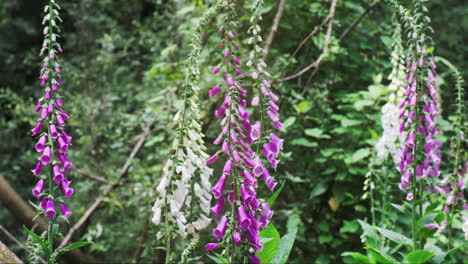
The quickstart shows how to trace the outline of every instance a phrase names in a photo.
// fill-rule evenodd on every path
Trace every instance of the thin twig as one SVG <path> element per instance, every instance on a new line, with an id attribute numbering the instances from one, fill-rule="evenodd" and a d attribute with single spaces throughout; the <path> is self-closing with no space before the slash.
<path id="1" fill-rule="evenodd" d="M 30 254 L 32 253 L 25 245 L 18 240 L 5 228 L 0 224 L 0 230 L 2 230 L 6 235 L 7 236 L 12 240 L 19 246 L 23 249 Z M 44 259 L 40 258 L 39 259 L 41 263 L 46 264 L 46 261 Z"/>
<path id="2" fill-rule="evenodd" d="M 313 37 L 318 31 L 319 30 L 330 20 L 330 13 L 322 22 L 319 26 L 315 27 L 313 31 L 307 35 L 305 39 L 300 43 L 294 52 L 293 51 L 292 57 L 295 57 L 299 51 L 302 47 L 302 46 L 306 44 L 309 39 Z"/>
<path id="3" fill-rule="evenodd" d="M 376 0 L 370 4 L 366 9 L 358 18 L 354 20 L 350 26 L 343 31 L 339 38 L 340 41 L 344 39 L 362 20 L 380 1 L 381 0 Z"/>
<path id="4" fill-rule="evenodd" d="M 286 0 L 280 0 L 280 2 L 278 6 L 278 9 L 274 18 L 270 33 L 269 34 L 265 43 L 263 59 L 265 61 L 274 38 L 276 31 L 277 33 L 278 26 L 285 8 L 286 2 Z"/>
<path id="5" fill-rule="evenodd" d="M 330 12 L 329 14 L 330 18 L 328 22 L 328 26 L 327 31 L 325 36 L 324 45 L 322 53 L 318 58 L 318 59 L 304 68 L 298 72 L 292 75 L 286 77 L 279 80 L 277 81 L 281 82 L 296 78 L 313 68 L 318 68 L 325 57 L 328 56 L 329 48 L 329 44 L 331 37 L 333 27 L 334 17 L 336 6 L 338 0 L 333 0 L 333 1 L 330 8 Z"/>
<path id="6" fill-rule="evenodd" d="M 93 175 L 78 168 L 71 167 L 73 168 L 71 169 L 79 174 L 95 180 L 104 183 L 109 183 L 105 178 L 98 176 Z"/>
<path id="7" fill-rule="evenodd" d="M 118 185 L 122 177 L 127 174 L 129 168 L 134 158 L 138 152 L 142 147 L 146 139 L 151 132 L 151 128 L 154 122 L 147 123 L 147 125 L 144 133 L 139 140 L 133 149 L 130 155 L 127 159 L 123 167 L 121 168 L 120 173 L 116 180 L 104 190 L 101 194 L 90 207 L 86 210 L 85 214 L 81 217 L 79 221 L 72 226 L 67 234 L 62 241 L 59 247 L 63 247 L 67 245 L 71 238 L 74 233 L 87 221 L 100 205 L 104 199 L 112 190 L 112 189 Z"/>

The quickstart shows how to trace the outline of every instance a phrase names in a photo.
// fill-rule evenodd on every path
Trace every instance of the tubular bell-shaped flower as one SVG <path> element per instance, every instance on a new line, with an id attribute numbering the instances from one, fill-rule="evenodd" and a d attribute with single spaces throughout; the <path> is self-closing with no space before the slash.
<path id="1" fill-rule="evenodd" d="M 186 79 L 182 92 L 184 100 L 182 109 L 176 115 L 175 119 L 179 121 L 177 136 L 173 144 L 174 154 L 167 162 L 163 172 L 162 178 L 157 188 L 158 197 L 152 208 L 153 212 L 152 222 L 156 225 L 165 224 L 166 232 L 166 239 L 170 240 L 170 230 L 172 225 L 177 234 L 184 238 L 190 233 L 197 240 L 199 231 L 207 227 L 210 223 L 211 189 L 210 179 L 213 170 L 206 165 L 217 161 L 218 155 L 214 155 L 210 158 L 206 153 L 201 128 L 198 101 L 198 88 L 196 84 L 199 77 L 199 66 L 197 58 L 201 51 L 200 35 L 203 27 L 216 13 L 219 7 L 215 5 L 204 14 L 193 31 L 191 42 L 192 49 L 187 62 Z M 218 246 L 214 244 L 207 246 L 207 250 L 212 250 Z M 217 91 L 216 87 L 211 91 L 212 96 L 216 95 Z M 213 73 L 219 72 L 219 68 L 214 68 Z"/>
<path id="2" fill-rule="evenodd" d="M 60 92 L 63 83 L 61 79 L 60 61 L 57 55 L 62 51 L 61 47 L 57 40 L 59 30 L 57 23 L 62 21 L 59 15 L 60 8 L 54 0 L 50 0 L 44 9 L 45 15 L 43 20 L 44 28 L 44 40 L 40 54 L 42 58 L 42 67 L 39 78 L 44 89 L 44 96 L 39 99 L 34 111 L 41 113 L 39 118 L 35 126 L 32 130 L 32 136 L 40 135 L 35 147 L 36 151 L 42 153 L 36 166 L 31 172 L 39 179 L 36 185 L 32 192 L 41 202 L 41 207 L 48 218 L 53 219 L 57 214 L 55 208 L 55 201 L 62 195 L 68 200 L 74 192 L 70 186 L 70 182 L 66 178 L 65 171 L 68 171 L 72 165 L 66 155 L 72 139 L 65 133 L 65 122 L 63 116 L 63 109 L 62 96 Z M 71 213 L 66 204 L 62 203 L 61 208 L 62 215 L 69 217 Z M 61 187 L 62 194 L 53 193 L 53 183 Z M 44 174 L 45 171 L 51 172 L 48 175 Z M 47 189 L 45 187 L 46 182 L 48 182 Z M 45 170 L 47 166 L 50 170 Z M 62 187 L 66 184 L 66 188 Z"/>
<path id="3" fill-rule="evenodd" d="M 236 256 L 250 254 L 250 258 L 255 264 L 258 259 L 255 254 L 259 252 L 263 247 L 259 234 L 261 229 L 265 228 L 270 220 L 273 213 L 265 202 L 257 200 L 258 177 L 262 176 L 267 187 L 272 191 L 277 184 L 269 173 L 261 157 L 263 155 L 272 168 L 276 169 L 278 155 L 282 147 L 283 140 L 272 132 L 266 133 L 265 125 L 260 122 L 250 122 L 253 118 L 247 110 L 248 91 L 241 86 L 241 81 L 252 76 L 255 83 L 253 105 L 262 105 L 261 116 L 270 116 L 269 127 L 281 130 L 283 125 L 279 121 L 279 108 L 275 103 L 277 96 L 272 93 L 270 89 L 269 73 L 264 70 L 265 64 L 261 59 L 255 60 L 255 66 L 260 68 L 257 73 L 245 74 L 241 71 L 240 48 L 237 32 L 238 26 L 235 22 L 235 4 L 223 3 L 222 23 L 218 31 L 222 36 L 221 41 L 218 45 L 220 62 L 217 67 L 216 73 L 224 77 L 215 87 L 220 90 L 215 93 L 222 97 L 222 103 L 214 113 L 220 121 L 221 132 L 213 144 L 222 146 L 220 150 L 206 161 L 210 164 L 225 157 L 225 163 L 221 174 L 213 188 L 212 192 L 217 202 L 211 210 L 215 218 L 219 219 L 217 226 L 213 231 L 214 236 L 221 246 L 231 250 L 230 261 L 236 263 Z M 262 1 L 257 1 L 255 5 L 255 13 L 251 28 L 256 28 Z M 255 51 L 250 59 L 258 58 Z M 255 46 L 256 52 L 262 52 L 261 48 Z M 257 151 L 252 150 L 257 142 Z M 255 32 L 254 37 L 262 39 Z M 263 150 L 259 147 L 263 142 Z M 253 65 L 253 61 L 247 64 Z M 230 247 L 233 243 L 236 247 Z"/>

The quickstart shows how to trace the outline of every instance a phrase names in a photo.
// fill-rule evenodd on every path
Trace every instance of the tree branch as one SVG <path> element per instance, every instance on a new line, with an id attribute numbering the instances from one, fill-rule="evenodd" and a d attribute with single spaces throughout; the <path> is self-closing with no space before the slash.
<path id="1" fill-rule="evenodd" d="M 22 264 L 23 262 L 11 251 L 10 251 L 8 247 L 0 241 L 0 263 L 15 263 Z"/>
<path id="2" fill-rule="evenodd" d="M 333 26 L 335 10 L 336 10 L 336 5 L 338 0 L 333 0 L 330 9 L 328 25 L 327 30 L 325 37 L 323 50 L 321 54 L 316 61 L 315 61 L 304 68 L 298 72 L 292 75 L 286 77 L 279 80 L 277 81 L 281 82 L 296 78 L 313 68 L 317 69 L 320 65 L 323 59 L 328 55 L 329 49 L 329 44 L 331 37 Z"/>
<path id="3" fill-rule="evenodd" d="M 15 237 L 4 227 L 0 224 L 0 230 L 2 230 L 8 238 L 9 238 L 13 241 L 20 247 L 24 250 L 29 254 L 33 253 L 22 243 Z M 45 260 L 41 258 L 39 258 L 39 261 L 44 264 L 47 264 Z"/>
<path id="4" fill-rule="evenodd" d="M 277 33 L 278 26 L 285 8 L 286 0 L 280 0 L 276 14 L 273 21 L 272 27 L 265 43 L 263 59 L 265 61 L 274 38 L 276 31 Z"/>
<path id="5" fill-rule="evenodd" d="M 127 159 L 123 167 L 121 168 L 120 173 L 115 181 L 106 188 L 94 202 L 86 211 L 84 215 L 80 219 L 79 221 L 72 226 L 67 234 L 62 241 L 59 247 L 65 247 L 68 243 L 73 235 L 92 215 L 100 205 L 104 198 L 111 192 L 113 188 L 119 185 L 121 178 L 126 175 L 131 164 L 134 158 L 139 151 L 142 147 L 146 139 L 151 132 L 151 129 L 154 123 L 155 122 L 151 122 L 147 124 L 144 134 L 139 138 L 139 140 L 133 149 L 130 155 Z"/>

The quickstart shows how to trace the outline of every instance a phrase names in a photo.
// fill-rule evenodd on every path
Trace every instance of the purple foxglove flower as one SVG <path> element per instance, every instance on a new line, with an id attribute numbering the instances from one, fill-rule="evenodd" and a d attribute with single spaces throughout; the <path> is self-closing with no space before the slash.
<path id="1" fill-rule="evenodd" d="M 59 109 L 59 111 L 61 114 L 62 118 L 66 120 L 67 118 L 68 120 L 70 116 L 62 109 Z"/>
<path id="2" fill-rule="evenodd" d="M 43 161 L 39 160 L 36 165 L 36 167 L 32 170 L 31 171 L 34 175 L 38 176 L 41 172 L 42 168 L 42 162 Z"/>
<path id="3" fill-rule="evenodd" d="M 237 194 L 236 191 L 235 191 L 231 189 L 228 194 L 228 195 L 227 199 L 229 203 L 233 204 L 234 202 L 238 200 Z"/>
<path id="4" fill-rule="evenodd" d="M 253 264 L 260 264 L 261 262 L 261 261 L 257 256 L 253 254 L 250 254 L 248 255 L 250 260 L 252 263 Z"/>
<path id="5" fill-rule="evenodd" d="M 41 112 L 40 119 L 41 117 L 41 120 L 47 119 L 48 117 L 48 113 L 49 113 L 47 108 L 43 108 Z"/>
<path id="6" fill-rule="evenodd" d="M 218 153 L 215 154 L 206 160 L 206 164 L 208 165 L 213 163 L 217 160 L 219 156 L 218 157 Z"/>
<path id="7" fill-rule="evenodd" d="M 278 112 L 273 111 L 269 110 L 268 109 L 267 114 L 268 116 L 271 121 L 276 122 L 274 121 L 279 121 L 279 116 Z"/>
<path id="8" fill-rule="evenodd" d="M 257 79 L 258 77 L 258 73 L 254 71 L 254 72 L 251 73 L 251 77 L 254 79 Z"/>
<path id="9" fill-rule="evenodd" d="M 225 232 L 226 232 L 228 219 L 226 216 L 223 216 L 218 223 L 217 227 L 214 229 L 213 230 L 213 236 L 218 240 L 216 241 L 221 241 L 224 236 Z"/>
<path id="10" fill-rule="evenodd" d="M 229 50 L 225 50 L 224 55 L 223 53 L 224 57 L 229 57 L 230 55 L 230 51 Z"/>
<path id="11" fill-rule="evenodd" d="M 247 156 L 247 155 L 243 157 L 243 161 L 244 165 L 250 168 L 254 168 L 255 167 L 255 163 L 250 159 Z"/>
<path id="12" fill-rule="evenodd" d="M 60 155 L 59 160 L 62 164 L 65 172 L 70 170 L 69 169 L 72 167 L 73 164 L 68 160 L 69 159 L 65 156 L 67 155 Z"/>
<path id="13" fill-rule="evenodd" d="M 216 74 L 220 71 L 221 65 L 217 65 L 212 71 L 213 74 Z"/>
<path id="14" fill-rule="evenodd" d="M 59 98 L 55 100 L 56 105 L 60 108 L 63 107 L 63 104 L 60 98 Z"/>
<path id="15" fill-rule="evenodd" d="M 217 85 L 215 86 L 209 91 L 209 96 L 211 96 L 209 97 L 214 96 L 219 93 L 220 89 L 221 88 Z"/>
<path id="16" fill-rule="evenodd" d="M 449 205 L 454 204 L 455 198 L 453 195 L 449 195 L 446 202 L 448 206 Z"/>
<path id="17" fill-rule="evenodd" d="M 53 113 L 54 111 L 54 104 L 50 103 L 47 108 L 47 112 L 49 113 Z"/>
<path id="18" fill-rule="evenodd" d="M 270 208 L 267 203 L 262 203 L 262 207 L 263 215 L 269 220 L 271 219 L 273 215 L 273 211 Z"/>
<path id="19" fill-rule="evenodd" d="M 413 193 L 408 193 L 406 197 L 406 200 L 411 201 L 412 201 L 414 196 L 413 197 Z"/>
<path id="20" fill-rule="evenodd" d="M 36 151 L 38 152 L 42 152 L 44 150 L 46 142 L 46 136 L 41 136 L 35 146 Z"/>
<path id="21" fill-rule="evenodd" d="M 70 186 L 71 181 L 64 179 L 61 183 L 61 188 L 62 192 L 66 198 L 66 199 L 70 199 L 74 191 Z"/>
<path id="22" fill-rule="evenodd" d="M 221 150 L 224 152 L 229 153 L 229 143 L 228 141 L 224 141 L 222 145 Z"/>
<path id="23" fill-rule="evenodd" d="M 423 177 L 423 166 L 421 165 L 417 165 L 416 168 L 416 178 L 419 179 Z"/>
<path id="24" fill-rule="evenodd" d="M 233 165 L 232 160 L 227 160 L 224 166 L 223 170 L 223 174 L 229 175 L 231 174 Z"/>
<path id="25" fill-rule="evenodd" d="M 261 133 L 261 125 L 262 124 L 258 123 L 251 126 L 250 136 L 253 141 L 257 140 L 260 137 Z"/>
<path id="26" fill-rule="evenodd" d="M 72 213 L 64 203 L 61 203 L 60 206 L 62 215 L 68 218 L 69 217 L 70 217 Z"/>
<path id="27" fill-rule="evenodd" d="M 443 220 L 441 224 L 438 228 L 437 232 L 443 232 L 445 229 L 447 225 L 447 220 Z"/>
<path id="28" fill-rule="evenodd" d="M 238 56 L 235 56 L 233 60 L 234 64 L 236 65 L 240 65 L 240 63 L 241 65 L 240 60 Z"/>
<path id="29" fill-rule="evenodd" d="M 273 192 L 275 188 L 278 183 L 273 181 L 273 180 L 269 182 L 267 182 L 267 186 L 271 192 Z"/>
<path id="30" fill-rule="evenodd" d="M 60 67 L 56 67 L 55 70 L 55 72 L 60 73 L 61 73 L 61 71 Z"/>
<path id="31" fill-rule="evenodd" d="M 44 97 L 46 100 L 50 100 L 51 96 L 51 95 L 50 91 L 46 91 Z"/>
<path id="32" fill-rule="evenodd" d="M 254 198 L 252 194 L 250 188 L 249 190 L 247 186 L 244 182 L 242 185 L 241 183 L 241 194 L 242 200 L 246 203 L 250 203 L 250 201 L 253 197 Z"/>
<path id="33" fill-rule="evenodd" d="M 252 106 L 256 106 L 258 105 L 260 100 L 259 96 L 254 96 L 251 103 Z"/>
<path id="34" fill-rule="evenodd" d="M 237 232 L 237 231 L 233 233 L 233 240 L 236 245 L 240 245 L 241 241 L 241 236 L 240 232 Z"/>
<path id="35" fill-rule="evenodd" d="M 217 243 L 207 243 L 205 246 L 205 247 L 207 251 L 211 251 L 219 247 L 219 244 Z"/>
<path id="36" fill-rule="evenodd" d="M 46 204 L 45 215 L 50 219 L 54 218 L 56 215 L 55 207 L 54 202 L 53 200 L 49 199 Z"/>
<path id="37" fill-rule="evenodd" d="M 410 69 L 410 73 L 411 71 L 412 73 L 416 71 L 417 68 L 415 64 L 412 64 Z"/>
<path id="38" fill-rule="evenodd" d="M 54 92 L 57 92 L 58 91 L 58 87 L 56 83 L 52 83 L 51 87 Z"/>
<path id="39" fill-rule="evenodd" d="M 51 162 L 51 148 L 48 146 L 47 145 L 44 149 L 43 153 L 40 159 L 42 163 L 42 165 L 46 166 L 48 164 Z"/>
<path id="40" fill-rule="evenodd" d="M 221 197 L 225 187 L 227 176 L 226 174 L 223 174 L 218 180 L 214 187 L 212 189 L 213 197 L 214 195 L 215 199 L 219 199 Z"/>
<path id="41" fill-rule="evenodd" d="M 47 200 L 48 200 L 47 198 L 43 196 L 42 200 L 41 201 L 40 206 L 44 211 L 46 210 Z"/>
<path id="42" fill-rule="evenodd" d="M 39 100 L 35 108 L 36 113 L 37 112 L 41 110 L 42 106 L 42 102 L 40 101 Z"/>
<path id="43" fill-rule="evenodd" d="M 56 120 L 58 125 L 61 126 L 65 126 L 65 123 L 63 118 L 62 115 L 56 115 Z"/>
<path id="44" fill-rule="evenodd" d="M 56 184 L 60 185 L 64 178 L 64 176 L 59 166 L 58 165 L 54 165 L 53 168 L 53 172 L 54 176 L 53 179 Z"/>
<path id="45" fill-rule="evenodd" d="M 220 196 L 215 205 L 211 209 L 211 211 L 216 218 L 218 218 L 220 215 L 223 209 L 224 205 L 224 196 Z"/>
<path id="46" fill-rule="evenodd" d="M 410 132 L 406 138 L 405 141 L 407 145 L 411 148 L 415 147 L 414 146 L 415 140 L 415 135 L 413 131 L 410 131 Z"/>
<path id="47" fill-rule="evenodd" d="M 244 178 L 246 183 L 250 185 L 250 186 L 257 187 L 257 181 L 253 176 L 247 169 L 243 169 L 242 172 L 241 172 Z"/>
<path id="48" fill-rule="evenodd" d="M 62 151 L 64 153 L 66 153 L 68 149 L 69 146 L 66 143 L 62 137 L 60 137 L 56 140 L 58 141 L 58 146 L 61 152 Z"/>
<path id="49" fill-rule="evenodd" d="M 273 126 L 276 127 L 274 128 L 280 131 L 284 131 L 284 127 L 282 122 L 278 121 L 274 121 L 276 122 L 273 122 Z"/>
<path id="50" fill-rule="evenodd" d="M 241 162 L 242 160 L 237 150 L 233 150 L 232 153 L 232 157 L 234 161 L 236 164 Z"/>
<path id="51" fill-rule="evenodd" d="M 42 127 L 42 121 L 41 123 L 40 121 L 36 123 L 35 127 L 31 130 L 32 132 L 32 136 L 33 136 L 37 135 L 40 131 Z"/>
<path id="52" fill-rule="evenodd" d="M 437 223 L 436 222 L 432 222 L 434 223 L 426 224 L 425 227 L 430 229 L 434 229 L 439 227 Z"/>
<path id="53" fill-rule="evenodd" d="M 226 79 L 226 82 L 229 87 L 231 87 L 235 85 L 235 81 L 233 77 L 231 75 L 227 75 L 225 79 Z"/>
<path id="54" fill-rule="evenodd" d="M 243 231 L 246 231 L 249 227 L 251 224 L 251 222 L 243 206 L 241 205 L 240 205 L 237 210 L 238 221 L 240 226 Z"/>
<path id="55" fill-rule="evenodd" d="M 59 136 L 59 134 L 55 125 L 56 124 L 50 124 L 49 127 L 50 133 L 52 138 L 57 139 Z"/>
<path id="56" fill-rule="evenodd" d="M 224 106 L 223 106 L 219 107 L 219 108 L 215 110 L 215 116 L 219 119 L 220 119 L 224 116 L 226 108 L 225 110 Z"/>
<path id="57" fill-rule="evenodd" d="M 68 145 L 71 145 L 72 141 L 72 137 L 67 134 L 65 130 L 63 130 L 62 129 L 61 134 L 65 141 Z"/>
<path id="58" fill-rule="evenodd" d="M 32 191 L 33 195 L 37 197 L 38 198 L 39 198 L 39 194 L 41 194 L 43 192 L 44 188 L 44 180 L 42 179 L 40 179 L 37 183 L 35 187 Z"/>
<path id="59" fill-rule="evenodd" d="M 241 76 L 243 75 L 243 72 L 238 69 L 235 70 L 236 74 L 236 75 Z"/>

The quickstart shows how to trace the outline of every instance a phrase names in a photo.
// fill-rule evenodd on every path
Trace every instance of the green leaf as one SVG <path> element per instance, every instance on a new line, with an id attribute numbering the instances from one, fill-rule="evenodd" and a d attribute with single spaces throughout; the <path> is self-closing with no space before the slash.
<path id="1" fill-rule="evenodd" d="M 322 130 L 318 128 L 311 128 L 309 129 L 305 129 L 304 132 L 306 135 L 318 138 L 323 134 L 323 130 Z"/>
<path id="2" fill-rule="evenodd" d="M 341 255 L 344 256 L 350 256 L 360 264 L 371 264 L 371 262 L 368 257 L 362 254 L 353 252 L 345 252 Z"/>
<path id="3" fill-rule="evenodd" d="M 303 113 L 307 112 L 310 108 L 309 103 L 307 101 L 303 101 L 299 103 L 296 107 L 299 112 Z"/>
<path id="4" fill-rule="evenodd" d="M 280 236 L 276 228 L 275 228 L 273 224 L 269 224 L 265 229 L 260 232 L 260 236 L 263 240 L 264 238 L 268 238 L 272 239 L 263 244 L 263 250 L 256 254 L 259 259 L 263 262 L 261 263 L 270 263 L 277 252 L 280 246 Z"/>
<path id="5" fill-rule="evenodd" d="M 405 244 L 406 245 L 412 247 L 412 240 L 407 237 L 403 235 L 387 229 L 379 227 L 372 227 L 375 229 L 381 234 L 385 237 L 397 243 Z"/>
<path id="6" fill-rule="evenodd" d="M 47 251 L 48 249 L 48 243 L 41 238 L 40 236 L 35 233 L 31 231 L 25 226 L 23 226 L 23 227 L 28 234 L 45 250 L 43 251 Z"/>
<path id="7" fill-rule="evenodd" d="M 362 148 L 353 153 L 354 154 L 350 157 L 346 158 L 345 162 L 348 164 L 356 163 L 357 162 L 367 157 L 371 154 L 371 152 L 369 148 Z"/>
<path id="8" fill-rule="evenodd" d="M 281 192 L 285 184 L 283 183 L 273 194 L 269 199 L 267 203 L 268 203 L 268 204 L 271 208 L 277 198 Z"/>
<path id="9" fill-rule="evenodd" d="M 357 232 L 359 228 L 359 224 L 355 221 L 347 221 L 345 220 L 343 225 L 340 229 L 339 232 L 342 233 L 355 233 Z"/>
<path id="10" fill-rule="evenodd" d="M 318 143 L 307 140 L 309 139 L 303 138 L 295 138 L 297 139 L 293 139 L 291 142 L 292 145 L 297 145 L 307 147 L 313 148 L 314 147 L 318 147 Z"/>
<path id="11" fill-rule="evenodd" d="M 79 241 L 81 242 L 77 242 L 70 245 L 62 249 L 65 251 L 68 251 L 79 248 L 85 246 L 89 244 L 93 244 L 92 242 L 88 241 Z"/>
<path id="12" fill-rule="evenodd" d="M 299 216 L 295 215 L 293 215 L 289 217 L 288 222 L 288 230 L 289 232 L 281 238 L 279 248 L 277 252 L 271 261 L 271 263 L 276 264 L 280 264 L 287 263 L 288 258 L 294 244 L 295 239 L 297 234 L 297 227 L 300 222 Z"/>
<path id="13" fill-rule="evenodd" d="M 211 259 L 217 264 L 229 264 L 229 263 L 225 258 L 220 255 L 216 253 L 213 253 L 217 255 L 216 256 L 210 255 L 206 255 Z"/>
<path id="14" fill-rule="evenodd" d="M 312 199 L 326 192 L 328 188 L 328 187 L 325 183 L 321 182 L 320 182 L 313 188 L 309 196 L 309 199 Z"/>
<path id="15" fill-rule="evenodd" d="M 389 264 L 398 263 L 398 261 L 387 254 L 377 249 L 375 249 L 371 247 L 366 247 L 364 248 L 371 252 L 372 258 L 378 263 Z"/>
<path id="16" fill-rule="evenodd" d="M 431 259 L 434 255 L 434 253 L 430 251 L 426 250 L 417 250 L 408 254 L 405 258 L 410 264 L 421 264 L 426 262 Z"/>
<path id="17" fill-rule="evenodd" d="M 292 125 L 293 125 L 296 120 L 296 117 L 294 116 L 290 116 L 292 117 L 288 117 L 283 123 L 283 124 L 284 129 L 286 129 Z"/>

